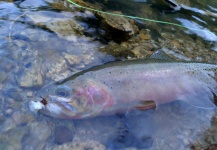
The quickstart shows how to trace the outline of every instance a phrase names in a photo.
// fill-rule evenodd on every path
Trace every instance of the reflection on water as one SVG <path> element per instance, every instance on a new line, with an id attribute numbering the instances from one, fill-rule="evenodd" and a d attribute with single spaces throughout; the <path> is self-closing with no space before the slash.
<path id="1" fill-rule="evenodd" d="M 179 102 L 163 105 L 155 110 L 126 112 L 126 115 L 118 114 L 113 116 L 101 117 L 83 120 L 62 120 L 45 116 L 41 114 L 34 114 L 30 112 L 27 105 L 34 95 L 34 93 L 47 83 L 62 79 L 76 72 L 92 66 L 101 64 L 117 59 L 110 53 L 100 52 L 100 48 L 105 47 L 111 43 L 115 45 L 108 36 L 106 29 L 101 25 L 100 18 L 88 11 L 79 11 L 65 1 L 51 0 L 46 0 L 34 1 L 26 0 L 24 1 L 0 1 L 0 120 L 0 149 L 65 149 L 86 149 L 90 148 L 97 149 L 125 149 L 129 148 L 136 149 L 189 149 L 193 147 L 206 148 L 211 144 L 217 144 L 216 115 L 214 110 L 203 110 L 195 108 Z M 90 3 L 90 7 L 94 7 L 106 11 L 120 11 L 124 14 L 177 23 L 181 24 L 188 27 L 203 30 L 202 31 L 179 28 L 174 26 L 145 21 L 139 21 L 135 24 L 141 29 L 149 29 L 150 35 L 144 34 L 140 34 L 140 39 L 152 41 L 161 47 L 174 48 L 170 50 L 172 54 L 176 54 L 188 60 L 200 60 L 216 63 L 216 44 L 217 39 L 216 35 L 217 27 L 216 20 L 217 4 L 214 0 L 208 1 L 192 1 L 189 3 L 180 4 L 183 8 L 179 11 L 174 12 L 167 4 L 152 0 L 106 0 L 100 1 L 84 0 Z M 153 48 L 147 52 L 139 53 L 139 39 L 137 43 L 125 41 L 116 45 L 121 44 L 122 48 L 131 47 L 135 55 L 139 57 L 143 54 L 149 54 L 153 53 Z"/>

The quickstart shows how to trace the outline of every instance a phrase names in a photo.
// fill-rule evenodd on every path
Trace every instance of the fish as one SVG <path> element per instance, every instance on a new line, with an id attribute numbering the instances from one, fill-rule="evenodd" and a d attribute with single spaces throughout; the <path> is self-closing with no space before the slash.
<path id="1" fill-rule="evenodd" d="M 115 62 L 93 67 L 75 74 L 61 81 L 49 84 L 45 86 L 35 94 L 35 99 L 29 103 L 30 110 L 36 110 L 48 116 L 67 119 L 81 119 L 112 114 L 129 112 L 136 109 L 143 110 L 154 108 L 156 109 L 163 104 L 169 103 L 175 101 L 181 101 L 201 109 L 215 109 L 214 98 L 217 94 L 217 64 L 191 62 L 169 61 L 152 58 L 147 60 L 128 60 Z"/>

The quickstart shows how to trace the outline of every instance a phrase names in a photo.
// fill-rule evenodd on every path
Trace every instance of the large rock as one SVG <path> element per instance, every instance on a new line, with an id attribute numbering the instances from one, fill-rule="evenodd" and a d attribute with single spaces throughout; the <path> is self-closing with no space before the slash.
<path id="1" fill-rule="evenodd" d="M 42 11 L 35 13 L 30 13 L 26 15 L 34 22 L 32 23 L 34 23 L 40 27 L 47 29 L 54 32 L 55 33 L 61 38 L 63 38 L 69 41 L 74 41 L 74 43 L 77 39 L 77 37 L 79 37 L 83 35 L 83 32 L 84 28 L 76 21 L 73 18 L 74 15 L 71 13 L 72 14 L 62 13 L 58 13 L 43 11 Z"/>
<path id="2" fill-rule="evenodd" d="M 27 0 L 23 1 L 20 5 L 20 7 L 27 8 L 35 8 L 48 6 L 47 3 L 44 2 L 44 0 Z"/>
<path id="3" fill-rule="evenodd" d="M 107 37 L 110 41 L 111 39 L 118 42 L 124 41 L 128 39 L 133 35 L 139 32 L 137 25 L 136 27 L 136 25 L 134 20 L 125 18 L 126 17 L 115 15 L 115 16 L 113 15 L 101 13 L 97 13 L 97 16 L 102 19 L 102 28 L 106 30 L 107 34 Z M 120 12 L 114 11 L 116 12 L 110 12 L 114 14 L 118 14 L 122 15 L 122 13 Z"/>

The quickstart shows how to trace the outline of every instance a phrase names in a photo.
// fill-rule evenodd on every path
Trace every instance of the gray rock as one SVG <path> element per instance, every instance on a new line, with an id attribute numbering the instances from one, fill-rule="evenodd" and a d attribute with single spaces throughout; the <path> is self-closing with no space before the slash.
<path id="1" fill-rule="evenodd" d="M 13 19 L 15 18 L 20 14 L 22 13 L 20 11 L 14 3 L 4 2 L 1 1 L 0 4 L 0 17 L 2 18 Z"/>
<path id="2" fill-rule="evenodd" d="M 49 6 L 42 0 L 27 0 L 23 1 L 20 5 L 20 7 L 27 8 L 35 8 Z"/>
<path id="3" fill-rule="evenodd" d="M 57 34 L 60 38 L 63 38 L 69 41 L 77 41 L 77 37 L 83 35 L 84 28 L 77 22 L 73 19 L 74 15 L 73 16 L 72 12 L 70 16 L 68 13 L 53 13 L 45 11 L 41 11 L 36 13 L 30 13 L 26 15 L 37 25 L 41 27 L 49 30 L 52 31 Z"/>

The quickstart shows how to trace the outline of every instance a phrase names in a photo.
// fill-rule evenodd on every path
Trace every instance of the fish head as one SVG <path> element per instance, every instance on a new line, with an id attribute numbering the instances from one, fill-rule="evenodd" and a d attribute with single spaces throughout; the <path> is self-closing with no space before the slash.
<path id="1" fill-rule="evenodd" d="M 55 84 L 57 83 L 47 85 L 38 92 L 37 91 L 36 96 L 35 96 L 37 100 L 30 103 L 30 107 L 36 108 L 36 102 L 41 106 L 39 110 L 41 112 L 49 116 L 60 118 L 75 118 L 73 119 L 86 118 L 96 116 L 102 112 L 105 109 L 111 106 L 112 106 L 113 102 L 111 95 L 109 92 L 108 88 L 103 84 L 98 82 L 91 79 L 78 79 L 80 80 L 68 81 L 63 84 Z"/>

